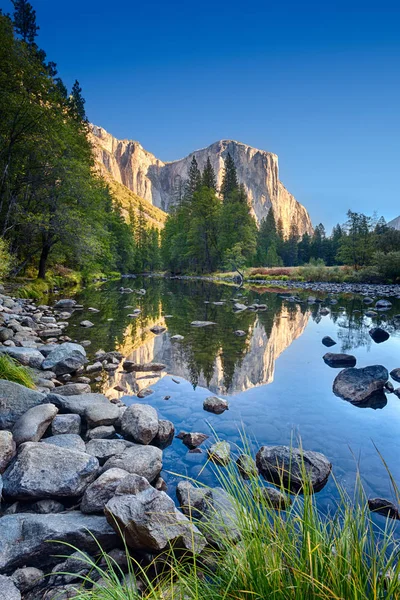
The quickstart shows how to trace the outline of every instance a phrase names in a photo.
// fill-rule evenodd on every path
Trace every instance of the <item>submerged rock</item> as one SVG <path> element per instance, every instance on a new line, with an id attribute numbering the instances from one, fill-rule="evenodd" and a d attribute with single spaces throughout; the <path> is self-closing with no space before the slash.
<path id="1" fill-rule="evenodd" d="M 388 332 L 383 329 L 379 327 L 375 327 L 369 331 L 369 334 L 376 344 L 377 343 L 381 343 L 388 340 L 390 336 Z"/>
<path id="2" fill-rule="evenodd" d="M 368 503 L 369 509 L 373 512 L 377 512 L 377 513 L 391 518 L 396 520 L 400 520 L 400 513 L 398 508 L 395 504 L 388 500 L 380 498 L 374 498 L 368 499 Z"/>
<path id="3" fill-rule="evenodd" d="M 388 370 L 384 367 L 379 365 L 376 365 L 358 369 L 354 368 L 345 369 L 338 374 L 335 379 L 333 385 L 333 390 L 334 394 L 355 404 L 362 404 L 372 396 L 378 392 L 382 392 L 385 385 L 389 377 Z"/>
<path id="4" fill-rule="evenodd" d="M 211 445 L 208 451 L 208 455 L 211 461 L 218 464 L 223 465 L 227 465 L 230 461 L 230 444 L 225 441 L 220 441 Z"/>
<path id="5" fill-rule="evenodd" d="M 211 412 L 215 414 L 220 414 L 229 409 L 229 405 L 227 401 L 221 398 L 214 396 L 210 396 L 205 399 L 203 403 L 203 409 L 208 412 Z"/>
<path id="6" fill-rule="evenodd" d="M 326 336 L 322 338 L 322 344 L 326 346 L 327 347 L 331 347 L 337 344 L 336 343 L 330 336 Z"/>
<path id="7" fill-rule="evenodd" d="M 313 493 L 321 490 L 325 485 L 329 477 L 332 466 L 330 462 L 322 453 L 311 451 L 306 451 L 299 448 L 291 448 L 288 446 L 262 446 L 256 456 L 256 463 L 259 471 L 266 480 L 277 485 L 282 486 L 294 493 L 303 493 L 304 482 L 303 477 L 303 471 L 307 479 L 307 484 L 311 485 Z"/>
<path id="8" fill-rule="evenodd" d="M 276 510 L 286 510 L 290 506 L 291 502 L 290 498 L 277 489 L 269 487 L 261 488 L 261 492 L 266 505 Z"/>
<path id="9" fill-rule="evenodd" d="M 397 369 L 393 369 L 390 373 L 390 375 L 394 381 L 399 382 L 400 382 L 400 368 L 395 368 Z"/>
<path id="10" fill-rule="evenodd" d="M 183 435 L 179 436 L 183 443 L 190 449 L 196 448 L 202 444 L 205 440 L 209 438 L 209 436 L 205 434 L 197 432 L 186 433 L 182 431 Z"/>
<path id="11" fill-rule="evenodd" d="M 323 357 L 324 362 L 329 366 L 333 368 L 339 368 L 354 367 L 357 361 L 355 356 L 346 354 L 334 353 L 326 353 Z"/>

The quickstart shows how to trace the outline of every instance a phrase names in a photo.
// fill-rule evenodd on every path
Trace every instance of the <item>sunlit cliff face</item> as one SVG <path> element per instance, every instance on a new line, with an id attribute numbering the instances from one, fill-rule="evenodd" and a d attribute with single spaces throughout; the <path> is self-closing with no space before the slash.
<path id="1" fill-rule="evenodd" d="M 239 181 L 245 187 L 254 216 L 258 223 L 267 216 L 269 209 L 273 207 L 275 218 L 281 220 L 284 234 L 289 235 L 291 226 L 296 225 L 300 236 L 305 232 L 312 233 L 313 229 L 307 210 L 286 189 L 279 179 L 279 168 L 277 155 L 231 140 L 221 140 L 204 149 L 198 150 L 181 160 L 165 163 L 146 150 L 136 141 L 116 139 L 102 128 L 92 125 L 90 134 L 96 161 L 111 174 L 114 179 L 157 207 L 167 211 L 176 200 L 176 190 L 187 177 L 191 159 L 195 156 L 201 170 L 204 166 L 209 156 L 217 177 L 218 186 L 221 184 L 224 168 L 224 160 L 229 151 L 235 162 Z"/>
<path id="2" fill-rule="evenodd" d="M 242 356 L 234 362 L 227 363 L 222 347 L 217 351 L 213 359 L 211 377 L 207 377 L 201 369 L 201 365 L 196 365 L 194 349 L 188 341 L 185 345 L 171 341 L 168 334 L 155 336 L 149 329 L 154 324 L 168 326 L 167 320 L 160 316 L 152 323 L 148 323 L 145 329 L 136 332 L 133 338 L 131 325 L 127 328 L 124 343 L 118 348 L 128 359 L 138 363 L 156 362 L 165 364 L 167 369 L 158 374 L 146 373 L 128 374 L 119 369 L 111 375 L 105 385 L 104 391 L 109 398 L 118 397 L 125 394 L 135 394 L 146 387 L 150 387 L 167 373 L 185 378 L 195 384 L 206 387 L 216 394 L 239 393 L 254 387 L 270 383 L 274 380 L 275 361 L 305 330 L 309 317 L 309 313 L 302 313 L 300 309 L 289 312 L 285 306 L 276 315 L 268 337 L 260 316 L 254 315 L 254 320 L 247 333 Z M 121 386 L 125 392 L 115 390 L 115 386 Z"/>

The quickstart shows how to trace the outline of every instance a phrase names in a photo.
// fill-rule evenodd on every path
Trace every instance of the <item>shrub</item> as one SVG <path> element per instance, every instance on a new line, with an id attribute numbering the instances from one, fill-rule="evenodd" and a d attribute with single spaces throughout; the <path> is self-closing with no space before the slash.
<path id="1" fill-rule="evenodd" d="M 400 251 L 399 251 L 385 253 L 381 252 L 376 252 L 373 257 L 373 263 L 378 272 L 385 280 L 389 280 L 393 282 L 400 280 Z"/>
<path id="2" fill-rule="evenodd" d="M 10 357 L 6 355 L 0 355 L 0 379 L 6 380 L 17 383 L 34 390 L 35 386 L 32 377 L 29 371 L 24 367 L 20 365 L 14 360 Z"/>
<path id="3" fill-rule="evenodd" d="M 2 239 L 0 239 L 0 279 L 5 278 L 9 273 L 11 266 L 11 257 L 8 251 L 7 243 Z"/>

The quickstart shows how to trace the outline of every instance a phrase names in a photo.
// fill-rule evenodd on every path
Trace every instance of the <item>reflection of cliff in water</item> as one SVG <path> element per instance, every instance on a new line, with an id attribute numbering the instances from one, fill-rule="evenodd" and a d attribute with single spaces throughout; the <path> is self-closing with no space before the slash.
<path id="1" fill-rule="evenodd" d="M 265 320 L 272 316 L 265 313 L 253 314 L 245 336 L 238 338 L 232 333 L 225 332 L 223 340 L 216 339 L 217 331 L 206 333 L 205 329 L 198 338 L 199 332 L 189 333 L 182 342 L 171 341 L 169 334 L 155 336 L 147 331 L 133 337 L 127 333 L 124 343 L 118 348 L 128 359 L 139 363 L 158 362 L 166 364 L 167 370 L 160 374 L 139 373 L 136 377 L 119 372 L 113 373 L 107 385 L 109 397 L 116 394 L 111 392 L 114 386 L 120 385 L 131 394 L 152 385 L 165 373 L 182 377 L 190 381 L 195 385 L 206 387 L 216 394 L 238 393 L 254 387 L 272 382 L 274 377 L 275 361 L 286 348 L 304 332 L 309 316 L 308 311 L 304 313 L 298 308 L 282 306 L 275 314 L 266 331 Z M 157 323 L 164 324 L 162 317 Z"/>

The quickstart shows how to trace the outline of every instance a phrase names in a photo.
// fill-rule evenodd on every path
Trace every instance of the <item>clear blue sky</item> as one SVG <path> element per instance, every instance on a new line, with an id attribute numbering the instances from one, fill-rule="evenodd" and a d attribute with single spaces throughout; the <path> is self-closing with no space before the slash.
<path id="1" fill-rule="evenodd" d="M 400 156 L 400 3 L 382 1 L 314 2 L 220 1 L 216 0 L 155 2 L 120 0 L 32 0 L 41 30 L 38 42 L 58 65 L 60 74 L 69 87 L 77 77 L 83 87 L 88 118 L 118 137 L 136 139 L 147 149 L 163 160 L 174 160 L 222 138 L 231 138 L 279 154 L 281 181 L 308 209 L 315 224 L 322 220 L 328 227 L 339 221 L 343 223 L 347 208 L 371 213 L 375 210 L 389 219 L 400 214 L 399 172 Z M 0 0 L 0 6 L 9 11 L 11 2 Z"/>

